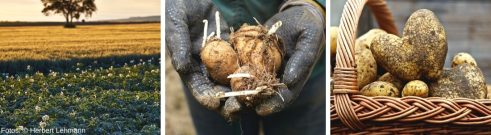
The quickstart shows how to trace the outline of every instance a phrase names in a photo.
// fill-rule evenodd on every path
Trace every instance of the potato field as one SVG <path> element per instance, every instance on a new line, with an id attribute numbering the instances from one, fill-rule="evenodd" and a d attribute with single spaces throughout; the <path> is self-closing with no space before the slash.
<path id="1" fill-rule="evenodd" d="M 0 127 L 22 130 L 24 128 L 74 128 L 85 129 L 87 134 L 119 134 L 123 133 L 138 134 L 155 134 L 160 133 L 160 23 L 151 23 L 150 24 L 96 25 L 79 26 L 74 29 L 65 29 L 60 26 L 34 26 L 12 27 L 0 27 Z"/>

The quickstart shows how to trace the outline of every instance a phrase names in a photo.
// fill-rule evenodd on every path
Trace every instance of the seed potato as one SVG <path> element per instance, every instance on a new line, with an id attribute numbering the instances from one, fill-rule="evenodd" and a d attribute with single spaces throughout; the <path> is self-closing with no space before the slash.
<path id="1" fill-rule="evenodd" d="M 281 42 L 275 34 L 267 36 L 267 29 L 261 25 L 255 26 L 244 24 L 239 30 L 231 34 L 229 42 L 232 44 L 237 51 L 241 65 L 245 65 L 254 66 L 261 70 L 263 69 L 271 73 L 278 71 L 281 66 L 283 56 L 282 52 L 280 48 Z"/>
<path id="2" fill-rule="evenodd" d="M 234 73 L 239 67 L 237 54 L 229 43 L 220 39 L 217 38 L 208 40 L 204 47 L 202 49 L 200 53 L 201 59 L 207 70 L 212 78 L 219 83 L 227 85 L 230 83 L 230 79 L 227 78 L 227 76 Z"/>

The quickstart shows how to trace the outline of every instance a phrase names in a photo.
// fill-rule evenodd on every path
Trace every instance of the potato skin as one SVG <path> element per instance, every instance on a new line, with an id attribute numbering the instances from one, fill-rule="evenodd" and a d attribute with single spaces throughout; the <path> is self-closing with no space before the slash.
<path id="1" fill-rule="evenodd" d="M 282 51 L 280 46 L 281 42 L 275 34 L 267 36 L 267 29 L 263 26 L 251 26 L 244 24 L 239 30 L 231 34 L 229 42 L 233 45 L 239 56 L 239 60 L 241 65 L 245 65 L 254 66 L 260 69 L 263 69 L 271 73 L 278 71 L 281 66 L 282 61 L 283 57 Z"/>
<path id="2" fill-rule="evenodd" d="M 406 81 L 417 80 L 437 80 L 441 75 L 443 68 L 447 51 L 448 50 L 445 30 L 437 18 L 431 10 L 421 9 L 412 14 L 405 25 L 402 38 L 391 34 L 381 34 L 376 37 L 375 38 L 371 45 L 371 49 L 377 61 L 377 63 L 389 72 L 397 77 Z"/>
<path id="3" fill-rule="evenodd" d="M 399 97 L 400 95 L 400 93 L 398 89 L 392 84 L 387 82 L 380 81 L 376 81 L 369 84 L 362 88 L 362 90 L 360 91 L 362 95 L 367 96 L 371 96 L 369 97 L 376 96 L 382 96 Z"/>
<path id="4" fill-rule="evenodd" d="M 382 30 L 378 29 L 373 29 L 368 32 L 357 39 L 355 43 L 355 59 L 357 67 L 357 75 L 358 87 L 361 88 L 377 79 L 377 64 L 375 58 L 374 58 L 372 53 L 369 48 L 372 40 L 376 35 L 383 33 L 386 33 Z"/>
<path id="5" fill-rule="evenodd" d="M 391 74 L 387 72 L 388 73 L 386 73 L 379 77 L 377 81 L 382 81 L 391 83 L 397 88 L 400 90 L 404 88 L 405 83 L 404 81 Z"/>
<path id="6" fill-rule="evenodd" d="M 402 96 L 413 96 L 424 97 L 422 98 L 428 97 L 429 89 L 426 83 L 422 81 L 418 80 L 415 80 L 408 82 L 404 87 L 402 92 Z"/>
<path id="7" fill-rule="evenodd" d="M 461 64 L 465 63 L 469 64 L 473 66 L 477 66 L 477 62 L 475 60 L 470 54 L 463 52 L 456 54 L 453 58 L 451 67 L 454 67 Z"/>
<path id="8" fill-rule="evenodd" d="M 228 75 L 233 74 L 239 67 L 237 54 L 229 43 L 220 39 L 209 39 L 205 45 L 202 49 L 200 55 L 202 61 L 210 75 L 212 79 L 218 82 L 218 83 L 227 85 L 230 83 L 230 79 L 227 79 Z"/>
<path id="9" fill-rule="evenodd" d="M 477 66 L 473 66 L 466 63 L 455 66 L 451 69 L 446 69 L 444 70 L 441 78 L 435 82 L 430 83 L 430 96 L 437 97 L 441 97 L 451 99 L 456 98 L 485 99 L 487 94 L 487 89 L 484 76 L 481 71 Z"/>

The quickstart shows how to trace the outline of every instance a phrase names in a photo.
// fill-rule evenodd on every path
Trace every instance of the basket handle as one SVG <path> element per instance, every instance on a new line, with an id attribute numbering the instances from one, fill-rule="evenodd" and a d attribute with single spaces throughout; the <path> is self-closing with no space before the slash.
<path id="1" fill-rule="evenodd" d="M 356 33 L 359 19 L 365 4 L 367 4 L 375 16 L 380 28 L 391 34 L 398 35 L 397 29 L 393 21 L 392 15 L 387 6 L 385 0 L 348 0 L 344 7 L 341 19 L 337 42 L 336 66 L 333 73 L 334 83 L 334 99 L 335 109 L 340 119 L 345 125 L 354 130 L 363 129 L 364 125 L 360 121 L 351 105 L 350 94 L 355 94 L 359 93 L 357 85 L 357 78 L 354 47 L 356 38 Z"/>

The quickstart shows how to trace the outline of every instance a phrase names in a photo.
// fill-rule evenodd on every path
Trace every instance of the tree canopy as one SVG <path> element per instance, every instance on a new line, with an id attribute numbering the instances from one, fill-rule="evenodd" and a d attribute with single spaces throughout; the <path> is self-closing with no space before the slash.
<path id="1" fill-rule="evenodd" d="M 66 27 L 74 26 L 73 21 L 73 19 L 78 19 L 83 15 L 85 15 L 85 17 L 91 17 L 93 13 L 97 10 L 97 8 L 95 4 L 95 0 L 41 0 L 42 4 L 43 4 L 44 8 L 42 11 L 43 14 L 47 16 L 54 14 L 62 14 L 65 18 L 66 23 L 65 26 Z"/>

